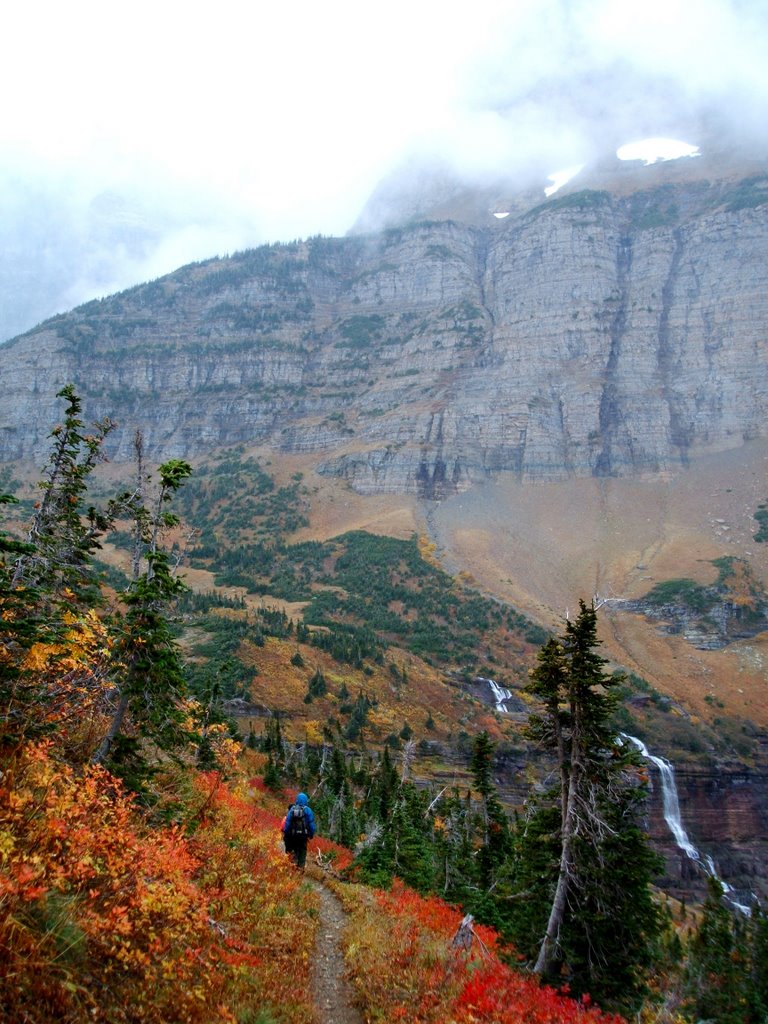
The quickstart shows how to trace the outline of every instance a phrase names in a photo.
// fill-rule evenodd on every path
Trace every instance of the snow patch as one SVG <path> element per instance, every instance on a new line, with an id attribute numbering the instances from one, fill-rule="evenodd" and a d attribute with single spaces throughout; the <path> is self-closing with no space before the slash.
<path id="1" fill-rule="evenodd" d="M 615 151 L 619 160 L 626 161 L 642 160 L 646 166 L 662 161 L 668 161 L 686 157 L 694 157 L 702 155 L 698 147 L 682 141 L 668 138 L 650 138 L 627 144 Z"/>
<path id="2" fill-rule="evenodd" d="M 581 171 L 584 165 L 580 164 L 572 167 L 557 171 L 549 175 L 547 179 L 552 182 L 552 185 L 545 187 L 544 192 L 547 198 L 551 196 L 566 184 Z"/>

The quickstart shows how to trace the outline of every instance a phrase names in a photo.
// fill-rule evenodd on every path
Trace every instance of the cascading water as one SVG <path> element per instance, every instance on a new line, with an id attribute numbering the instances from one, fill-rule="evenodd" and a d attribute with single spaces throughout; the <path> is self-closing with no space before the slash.
<path id="1" fill-rule="evenodd" d="M 690 840 L 682 823 L 678 794 L 672 766 L 667 760 L 651 754 L 643 742 L 637 738 L 621 732 L 621 737 L 631 743 L 641 754 L 644 758 L 654 764 L 659 770 L 661 781 L 664 818 L 678 846 L 690 859 L 700 863 L 701 859 L 700 853 Z"/>
<path id="2" fill-rule="evenodd" d="M 665 820 L 679 848 L 694 862 L 719 883 L 725 896 L 734 907 L 746 915 L 751 913 L 750 908 L 735 899 L 732 887 L 718 875 L 712 858 L 707 855 L 703 856 L 691 841 L 683 825 L 673 767 L 667 760 L 650 753 L 642 740 L 621 732 L 620 737 L 635 747 L 643 757 L 657 767 L 661 778 L 663 812 Z"/>
<path id="3" fill-rule="evenodd" d="M 486 677 L 482 677 L 478 676 L 476 681 L 488 684 L 494 697 L 496 710 L 501 713 L 507 713 L 505 702 L 513 698 L 513 693 L 508 689 L 500 686 L 496 681 Z"/>

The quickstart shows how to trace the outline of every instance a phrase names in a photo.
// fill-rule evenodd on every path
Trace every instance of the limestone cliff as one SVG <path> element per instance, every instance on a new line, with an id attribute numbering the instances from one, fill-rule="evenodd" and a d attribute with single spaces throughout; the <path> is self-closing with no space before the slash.
<path id="1" fill-rule="evenodd" d="M 183 268 L 170 276 L 59 316 L 0 348 L 0 460 L 42 456 L 55 411 L 54 393 L 64 382 L 76 382 L 89 417 L 111 416 L 120 424 L 112 439 L 115 458 L 128 457 L 133 431 L 142 428 L 150 456 L 193 456 L 215 446 L 251 442 L 315 454 L 320 472 L 341 476 L 360 492 L 410 492 L 426 498 L 443 496 L 506 469 L 528 479 L 656 473 L 705 451 L 733 448 L 766 432 L 768 405 L 768 176 L 744 180 L 672 182 L 627 194 L 598 190 L 575 191 L 482 225 L 444 221 L 417 224 L 365 237 L 323 239 L 263 248 Z"/>

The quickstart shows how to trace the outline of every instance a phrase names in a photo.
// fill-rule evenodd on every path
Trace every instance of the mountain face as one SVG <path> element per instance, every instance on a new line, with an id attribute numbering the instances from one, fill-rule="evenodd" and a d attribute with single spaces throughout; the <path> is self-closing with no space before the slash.
<path id="1" fill-rule="evenodd" d="M 485 487 L 430 508 L 431 524 L 447 538 L 472 519 L 472 544 L 488 537 L 485 575 L 505 600 L 527 595 L 527 607 L 560 609 L 596 582 L 610 593 L 635 595 L 666 575 L 685 542 L 694 569 L 730 552 L 720 531 L 726 492 L 737 491 L 748 518 L 721 528 L 753 532 L 752 512 L 764 497 L 763 474 L 740 472 L 734 488 L 707 481 L 707 547 L 696 547 L 684 529 L 697 515 L 698 503 L 669 489 L 663 517 L 639 479 L 624 506 L 606 478 L 658 476 L 705 453 L 747 451 L 768 429 L 768 175 L 680 178 L 661 169 L 652 187 L 619 187 L 602 180 L 540 202 L 519 197 L 488 212 L 412 224 L 369 235 L 265 247 L 183 268 L 169 276 L 64 314 L 0 347 L 0 460 L 45 459 L 60 406 L 54 393 L 72 381 L 83 399 L 86 420 L 109 416 L 118 423 L 108 442 L 112 459 L 131 459 L 134 432 L 143 431 L 147 459 L 192 458 L 220 446 L 251 444 L 304 455 L 319 473 L 346 481 L 361 494 L 403 494 L 439 500 L 503 474 L 525 481 L 570 481 L 567 485 L 538 486 L 502 502 L 504 518 L 516 532 L 503 538 L 499 525 Z M 691 833 L 741 887 L 765 886 L 766 780 L 764 746 L 753 773 L 680 773 L 681 804 L 702 827 Z M 693 703 L 738 698 L 738 714 L 751 718 L 764 701 L 764 662 L 758 647 L 749 654 L 757 667 L 750 676 L 744 651 L 719 670 L 708 649 L 700 661 L 674 646 L 659 669 L 659 645 L 623 621 L 610 652 L 661 685 L 694 680 L 684 697 Z M 665 848 L 670 878 L 687 872 L 655 807 L 654 836 Z M 521 577 L 524 558 L 534 567 Z"/>
<path id="2" fill-rule="evenodd" d="M 89 417 L 109 415 L 119 423 L 113 437 L 114 458 L 128 458 L 134 431 L 141 428 L 149 455 L 190 457 L 218 445 L 252 442 L 316 456 L 319 472 L 342 477 L 361 493 L 398 492 L 440 499 L 506 469 L 525 479 L 656 474 L 702 452 L 733 448 L 764 433 L 768 410 L 768 175 L 743 180 L 674 182 L 626 194 L 590 189 L 555 196 L 538 206 L 484 223 L 424 222 L 366 237 L 323 239 L 262 248 L 184 268 L 172 275 L 59 316 L 0 348 L 0 460 L 41 457 L 55 412 L 54 394 L 65 382 L 75 382 Z"/>

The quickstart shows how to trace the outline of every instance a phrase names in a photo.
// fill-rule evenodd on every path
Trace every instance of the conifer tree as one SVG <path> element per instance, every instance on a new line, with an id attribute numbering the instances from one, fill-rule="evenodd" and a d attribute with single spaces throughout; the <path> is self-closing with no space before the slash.
<path id="1" fill-rule="evenodd" d="M 324 770 L 321 777 L 321 781 L 325 788 L 334 796 L 338 795 L 348 777 L 346 759 L 343 750 L 337 746 L 331 746 L 330 751 L 330 758 L 325 761 Z"/>
<path id="2" fill-rule="evenodd" d="M 283 761 L 285 757 L 285 746 L 282 734 L 280 722 L 280 715 L 274 712 L 266 721 L 264 733 L 262 740 L 262 750 L 275 753 L 279 761 Z"/>
<path id="3" fill-rule="evenodd" d="M 63 422 L 55 427 L 51 434 L 53 445 L 46 476 L 40 485 L 43 495 L 37 506 L 27 538 L 30 548 L 17 559 L 13 575 L 13 586 L 34 586 L 48 601 L 63 600 L 71 608 L 73 600 L 84 606 L 91 606 L 99 601 L 98 584 L 92 558 L 94 551 L 99 547 L 98 538 L 109 526 L 109 517 L 92 506 L 83 507 L 89 477 L 101 457 L 102 444 L 114 425 L 107 419 L 95 424 L 92 433 L 85 433 L 85 425 L 80 418 L 81 402 L 72 385 L 67 385 L 56 395 L 67 401 Z"/>
<path id="4" fill-rule="evenodd" d="M 422 894 L 431 891 L 434 885 L 435 869 L 431 831 L 426 814 L 427 801 L 425 792 L 417 789 L 413 783 L 407 781 L 401 785 L 399 797 L 394 808 L 388 837 L 392 847 L 392 872 Z"/>
<path id="5" fill-rule="evenodd" d="M 684 977 L 684 1007 L 694 1020 L 713 1020 L 720 1024 L 763 1024 L 768 1014 L 766 998 L 766 919 L 758 912 L 751 921 L 740 915 L 736 915 L 724 904 L 722 887 L 716 879 L 710 879 L 701 922 L 690 943 Z"/>
<path id="6" fill-rule="evenodd" d="M 345 755 L 342 749 L 335 745 L 324 750 L 324 756 L 319 768 L 319 783 L 318 792 L 313 801 L 313 807 L 317 815 L 324 823 L 323 834 L 347 847 L 353 847 L 359 832 L 359 820 Z"/>
<path id="7" fill-rule="evenodd" d="M 366 725 L 368 712 L 371 706 L 371 702 L 361 691 L 358 696 L 353 706 L 349 721 L 344 733 L 346 739 L 352 742 L 358 742 L 362 743 L 362 734 L 364 726 Z"/>
<path id="8" fill-rule="evenodd" d="M 101 457 L 101 447 L 112 425 L 108 419 L 96 424 L 89 435 L 80 419 L 81 401 L 70 384 L 57 394 L 67 402 L 63 422 L 51 431 L 52 449 L 45 477 L 39 485 L 44 495 L 36 506 L 26 543 L 0 536 L 0 719 L 4 743 L 16 743 L 23 737 L 51 730 L 55 716 L 50 706 L 50 678 L 23 670 L 25 653 L 36 643 L 47 645 L 50 658 L 56 657 L 55 645 L 62 645 L 100 601 L 99 583 L 93 560 L 99 537 L 110 525 L 110 515 L 84 505 L 89 477 Z M 66 683 L 52 681 L 60 704 L 77 694 L 81 680 L 70 676 Z M 4 505 L 16 502 L 11 496 L 2 495 L 0 501 Z"/>
<path id="9" fill-rule="evenodd" d="M 145 498 L 140 436 L 137 435 L 137 485 L 133 495 L 123 497 L 134 516 L 134 579 L 122 598 L 128 610 L 115 626 L 115 707 L 105 734 L 92 759 L 95 764 L 109 761 L 114 770 L 126 777 L 135 770 L 139 779 L 145 762 L 139 750 L 143 739 L 150 739 L 162 749 L 169 750 L 192 738 L 183 725 L 185 714 L 180 702 L 186 692 L 186 683 L 180 653 L 166 616 L 168 604 L 186 589 L 172 569 L 168 554 L 159 547 L 161 532 L 178 524 L 178 518 L 164 508 L 191 473 L 191 466 L 180 460 L 171 460 L 158 468 L 159 486 L 155 502 L 151 507 Z M 131 727 L 128 733 L 123 730 L 128 721 Z"/>
<path id="10" fill-rule="evenodd" d="M 323 697 L 327 692 L 327 683 L 323 674 L 320 669 L 316 669 L 308 684 L 308 691 L 307 696 L 310 701 L 316 697 Z"/>
<path id="11" fill-rule="evenodd" d="M 487 732 L 483 731 L 474 739 L 470 768 L 473 778 L 474 786 L 484 799 L 488 799 L 496 790 L 492 780 L 492 770 L 494 746 Z"/>
<path id="12" fill-rule="evenodd" d="M 22 665 L 26 653 L 41 635 L 43 627 L 37 613 L 35 592 L 33 588 L 13 586 L 13 566 L 10 559 L 29 554 L 34 550 L 32 545 L 15 539 L 0 530 L 0 746 L 18 743 L 28 726 L 24 710 L 27 703 L 25 677 Z M 17 498 L 0 493 L 0 505 L 18 504 Z"/>
<path id="13" fill-rule="evenodd" d="M 768 1018 L 768 915 L 763 907 L 753 910 L 751 921 L 751 981 L 754 1004 L 757 1011 L 763 1013 L 763 1019 Z"/>
<path id="14" fill-rule="evenodd" d="M 420 892 L 432 891 L 435 880 L 435 863 L 433 839 L 427 817 L 426 794 L 420 791 L 409 781 L 400 781 L 394 776 L 395 789 L 390 789 L 391 774 L 386 769 L 375 805 L 380 816 L 368 819 L 368 838 L 357 858 L 357 863 L 362 870 L 362 877 L 371 884 L 386 885 L 394 874 Z M 386 747 L 382 760 L 389 757 Z"/>
<path id="15" fill-rule="evenodd" d="M 546 870 L 547 918 L 537 928 L 530 904 L 513 915 L 512 930 L 519 942 L 539 930 L 534 970 L 549 980 L 566 976 L 575 993 L 586 992 L 608 1004 L 624 1009 L 636 1007 L 644 990 L 644 972 L 650 966 L 661 927 L 661 917 L 651 898 L 650 883 L 659 865 L 640 826 L 643 794 L 633 752 L 619 743 L 611 720 L 618 700 L 616 688 L 622 676 L 605 672 L 606 660 L 599 655 L 595 609 L 582 601 L 577 619 L 567 622 L 564 636 L 543 646 L 527 689 L 540 701 L 541 711 L 531 719 L 530 734 L 555 756 L 559 783 L 552 803 L 545 800 L 530 812 L 516 841 L 516 882 L 521 892 L 531 885 L 541 898 L 541 872 Z M 554 829 L 554 844 L 536 842 Z"/>
<path id="16" fill-rule="evenodd" d="M 375 821 L 386 821 L 391 814 L 397 797 L 398 781 L 397 772 L 392 762 L 389 748 L 385 745 L 377 769 L 372 778 L 370 787 L 364 799 L 363 808 L 366 814 Z"/>
<path id="17" fill-rule="evenodd" d="M 480 794 L 482 799 L 480 811 L 480 845 L 477 851 L 478 881 L 481 893 L 489 893 L 510 851 L 510 838 L 508 820 L 500 801 L 492 777 L 494 746 L 487 732 L 483 731 L 475 738 L 470 766 L 475 788 Z"/>
<path id="18" fill-rule="evenodd" d="M 268 753 L 267 762 L 263 776 L 263 780 L 266 787 L 276 792 L 280 791 L 283 787 L 283 781 L 281 773 L 275 759 L 273 752 L 270 750 Z"/>

